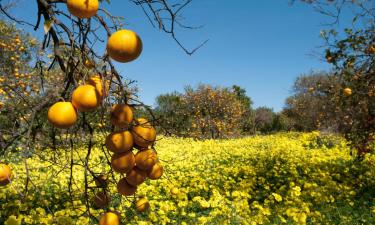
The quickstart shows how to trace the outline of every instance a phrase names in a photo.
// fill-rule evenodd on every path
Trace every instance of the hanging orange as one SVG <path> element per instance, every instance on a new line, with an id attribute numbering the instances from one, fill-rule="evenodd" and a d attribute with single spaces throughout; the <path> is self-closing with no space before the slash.
<path id="1" fill-rule="evenodd" d="M 135 165 L 135 159 L 134 155 L 132 151 L 127 151 L 129 152 L 121 153 L 116 153 L 112 155 L 111 162 L 112 169 L 116 172 L 121 173 L 127 173 L 132 170 Z"/>
<path id="2" fill-rule="evenodd" d="M 133 146 L 133 139 L 132 134 L 128 131 L 117 131 L 119 132 L 114 132 L 107 136 L 105 143 L 106 147 L 111 151 L 115 153 L 117 153 L 126 152 L 131 150 Z"/>
<path id="3" fill-rule="evenodd" d="M 151 169 L 157 161 L 157 155 L 155 151 L 151 149 L 148 150 L 140 151 L 135 155 L 135 162 L 137 167 L 143 170 L 147 171 Z"/>
<path id="4" fill-rule="evenodd" d="M 126 196 L 130 196 L 134 194 L 135 194 L 136 190 L 137 190 L 137 186 L 133 186 L 129 184 L 126 180 L 126 178 L 121 178 L 123 179 L 120 179 L 117 185 L 117 189 L 120 194 Z"/>
<path id="5" fill-rule="evenodd" d="M 95 109 L 99 106 L 100 102 L 100 97 L 97 91 L 94 86 L 90 85 L 81 85 L 74 90 L 72 96 L 72 103 L 75 108 L 79 111 L 84 112 L 91 111 Z"/>
<path id="6" fill-rule="evenodd" d="M 125 104 L 117 104 L 112 107 L 111 112 L 110 120 L 112 124 L 118 127 L 126 127 L 132 122 L 133 118 L 133 113 L 131 107 Z"/>
<path id="7" fill-rule="evenodd" d="M 142 42 L 141 40 L 136 33 L 130 30 L 120 30 L 112 34 L 108 40 L 107 47 L 107 51 L 110 57 L 115 60 L 123 63 L 132 61 L 139 57 L 142 51 Z"/>
<path id="8" fill-rule="evenodd" d="M 162 175 L 163 174 L 163 170 L 164 170 L 162 165 L 161 165 L 160 162 L 156 163 L 148 173 L 147 175 L 151 180 L 155 180 L 159 179 Z"/>
<path id="9" fill-rule="evenodd" d="M 74 125 L 77 120 L 77 113 L 71 102 L 57 102 L 49 108 L 48 113 L 48 121 L 56 127 L 62 129 L 66 129 Z"/>
<path id="10" fill-rule="evenodd" d="M 131 171 L 126 174 L 126 180 L 130 185 L 135 186 L 139 185 L 144 182 L 147 176 L 147 173 L 144 171 L 143 171 L 136 167 L 134 167 Z"/>
<path id="11" fill-rule="evenodd" d="M 118 212 L 108 212 L 104 214 L 103 214 L 101 218 L 100 217 L 99 225 L 120 225 L 120 217 Z"/>
<path id="12" fill-rule="evenodd" d="M 137 201 L 135 205 L 137 211 L 140 212 L 144 212 L 149 209 L 150 205 L 148 199 L 146 198 L 142 198 L 138 200 Z"/>
<path id="13" fill-rule="evenodd" d="M 96 15 L 97 12 L 99 7 L 99 1 L 97 0 L 67 0 L 67 6 L 70 13 L 75 16 L 82 19 L 87 18 L 89 18 L 95 15 Z"/>
<path id="14" fill-rule="evenodd" d="M 142 148 L 146 148 L 152 145 L 154 142 L 156 138 L 156 130 L 152 126 L 147 120 L 143 118 L 140 118 L 136 120 L 136 124 L 132 129 L 133 138 L 136 145 Z"/>
<path id="15" fill-rule="evenodd" d="M 110 198 L 108 194 L 104 191 L 96 193 L 92 200 L 96 208 L 101 208 L 99 209 L 103 208 L 108 207 L 108 206 L 110 202 Z"/>

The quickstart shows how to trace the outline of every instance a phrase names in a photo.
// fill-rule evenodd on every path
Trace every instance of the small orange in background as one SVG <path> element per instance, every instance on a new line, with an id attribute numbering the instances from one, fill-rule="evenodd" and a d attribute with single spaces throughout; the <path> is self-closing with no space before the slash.
<path id="1" fill-rule="evenodd" d="M 163 169 L 164 171 L 162 164 L 161 166 L 160 162 L 157 162 L 148 173 L 147 176 L 152 180 L 156 180 L 160 178 L 163 174 Z"/>
<path id="2" fill-rule="evenodd" d="M 99 221 L 99 225 L 120 225 L 120 216 L 118 212 L 108 212 L 103 214 Z"/>
<path id="3" fill-rule="evenodd" d="M 97 0 L 67 0 L 67 4 L 68 10 L 71 14 L 77 17 L 82 19 L 87 18 L 89 18 L 95 15 L 96 15 L 97 12 L 99 7 L 99 1 Z"/>
<path id="4" fill-rule="evenodd" d="M 137 201 L 135 205 L 137 211 L 140 212 L 144 212 L 149 209 L 150 205 L 148 199 L 146 198 L 142 198 L 138 200 Z"/>
<path id="5" fill-rule="evenodd" d="M 156 138 L 156 131 L 152 125 L 147 120 L 143 118 L 140 118 L 136 120 L 136 124 L 132 129 L 133 138 L 136 145 L 142 148 L 147 148 L 153 144 Z"/>
<path id="6" fill-rule="evenodd" d="M 142 42 L 141 40 L 136 33 L 130 30 L 120 30 L 112 34 L 108 40 L 107 47 L 107 51 L 110 57 L 115 60 L 123 63 L 132 61 L 139 57 L 142 51 Z"/>
<path id="7" fill-rule="evenodd" d="M 150 170 L 154 166 L 157 161 L 157 155 L 155 151 L 151 149 L 147 149 L 149 150 L 139 151 L 135 156 L 135 162 L 137 167 L 141 169 L 146 171 Z"/>
<path id="8" fill-rule="evenodd" d="M 77 113 L 71 102 L 57 102 L 49 108 L 48 113 L 48 121 L 57 128 L 66 129 L 74 125 L 77 120 Z"/>
<path id="9" fill-rule="evenodd" d="M 138 169 L 140 168 L 134 167 L 131 171 L 126 174 L 126 180 L 129 184 L 133 186 L 137 186 L 144 182 L 147 176 L 147 173 L 145 171 Z"/>
<path id="10" fill-rule="evenodd" d="M 133 113 L 131 107 L 125 104 L 117 104 L 112 107 L 111 112 L 110 120 L 112 124 L 118 127 L 127 127 L 132 122 L 133 118 Z"/>
<path id="11" fill-rule="evenodd" d="M 137 186 L 134 186 L 130 184 L 126 181 L 126 178 L 121 178 L 123 179 L 120 179 L 117 185 L 117 191 L 122 195 L 126 196 L 130 196 L 134 194 L 135 194 L 136 190 L 137 190 Z"/>
<path id="12" fill-rule="evenodd" d="M 108 176 L 104 174 L 100 174 L 99 176 L 95 177 L 94 178 L 95 183 L 97 187 L 103 187 L 101 188 L 107 187 L 108 183 L 109 183 L 108 178 Z"/>
<path id="13" fill-rule="evenodd" d="M 109 150 L 115 153 L 117 153 L 126 152 L 131 150 L 133 146 L 133 138 L 132 134 L 128 131 L 117 131 L 119 132 L 114 132 L 109 135 L 106 139 L 105 144 L 108 149 Z"/>
<path id="14" fill-rule="evenodd" d="M 5 186 L 11 182 L 12 174 L 11 168 L 8 165 L 4 164 L 0 164 L 0 186 Z"/>
<path id="15" fill-rule="evenodd" d="M 116 153 L 112 155 L 111 160 L 111 164 L 112 168 L 115 172 L 122 173 L 127 173 L 131 171 L 135 165 L 135 159 L 134 155 L 132 151 L 127 151 L 129 152 L 121 153 Z"/>
<path id="16" fill-rule="evenodd" d="M 343 91 L 344 95 L 348 97 L 348 96 L 352 95 L 352 90 L 349 88 L 345 88 Z"/>
<path id="17" fill-rule="evenodd" d="M 98 92 L 94 86 L 90 85 L 81 85 L 74 90 L 72 96 L 72 103 L 75 108 L 79 111 L 84 112 L 92 111 L 98 107 L 101 101 L 101 98 Z"/>
<path id="18" fill-rule="evenodd" d="M 103 208 L 108 207 L 109 204 L 111 200 L 110 201 L 110 196 L 104 191 L 96 193 L 92 200 L 96 208 Z"/>

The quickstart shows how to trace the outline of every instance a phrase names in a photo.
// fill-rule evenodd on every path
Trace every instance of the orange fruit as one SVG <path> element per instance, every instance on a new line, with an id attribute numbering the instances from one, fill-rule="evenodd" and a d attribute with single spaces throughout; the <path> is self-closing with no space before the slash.
<path id="1" fill-rule="evenodd" d="M 75 108 L 80 111 L 83 112 L 91 111 L 98 107 L 101 101 L 100 95 L 99 94 L 95 87 L 91 85 L 81 85 L 74 90 L 72 96 L 72 103 Z"/>
<path id="2" fill-rule="evenodd" d="M 146 198 L 142 198 L 138 200 L 137 201 L 135 205 L 137 211 L 140 212 L 144 212 L 149 209 L 150 205 L 148 199 Z"/>
<path id="3" fill-rule="evenodd" d="M 77 120 L 77 113 L 71 102 L 57 102 L 49 108 L 48 113 L 48 121 L 56 127 L 62 129 L 66 129 L 74 125 Z"/>
<path id="4" fill-rule="evenodd" d="M 147 176 L 147 173 L 145 171 L 138 169 L 140 168 L 134 167 L 131 171 L 126 174 L 126 180 L 129 184 L 133 186 L 137 186 L 144 182 Z"/>
<path id="5" fill-rule="evenodd" d="M 345 88 L 343 91 L 344 95 L 348 97 L 348 96 L 352 95 L 352 90 L 349 88 Z"/>
<path id="6" fill-rule="evenodd" d="M 135 165 L 135 159 L 134 155 L 132 151 L 127 151 L 129 152 L 121 153 L 116 153 L 112 155 L 111 162 L 112 169 L 116 172 L 121 173 L 127 173 L 132 170 Z"/>
<path id="7" fill-rule="evenodd" d="M 96 177 L 94 177 L 94 180 L 97 187 L 106 187 L 108 184 L 108 176 L 104 174 L 102 174 Z"/>
<path id="8" fill-rule="evenodd" d="M 4 164 L 0 164 L 0 186 L 4 186 L 10 183 L 12 176 L 11 168 L 8 165 Z"/>
<path id="9" fill-rule="evenodd" d="M 148 173 L 147 175 L 151 180 L 155 180 L 160 178 L 162 176 L 163 172 L 163 168 L 161 164 L 159 163 L 161 162 L 157 162 Z"/>
<path id="10" fill-rule="evenodd" d="M 94 204 L 96 208 L 103 208 L 108 207 L 108 206 L 110 202 L 110 198 L 108 194 L 104 191 L 102 192 L 100 192 L 96 193 L 92 200 L 92 201 Z"/>
<path id="11" fill-rule="evenodd" d="M 139 151 L 135 156 L 135 162 L 137 167 L 143 170 L 148 170 L 152 169 L 152 168 L 157 161 L 157 155 L 155 151 L 151 149 L 147 149 L 149 150 Z"/>
<path id="12" fill-rule="evenodd" d="M 131 150 L 133 146 L 133 139 L 132 134 L 128 131 L 117 131 L 119 132 L 114 132 L 107 136 L 105 143 L 106 147 L 111 151 L 115 153 L 117 153 L 126 152 Z"/>
<path id="13" fill-rule="evenodd" d="M 94 86 L 100 99 L 101 100 L 108 95 L 108 90 L 109 86 L 107 85 L 105 86 L 104 87 L 102 78 L 98 75 L 94 75 L 89 78 L 86 83 L 90 85 Z"/>
<path id="14" fill-rule="evenodd" d="M 95 15 L 96 15 L 97 12 L 99 7 L 99 1 L 97 0 L 67 0 L 67 4 L 68 10 L 71 14 L 77 17 L 82 19 L 85 18 L 89 18 Z"/>
<path id="15" fill-rule="evenodd" d="M 108 212 L 104 214 L 103 214 L 99 221 L 99 225 L 120 225 L 120 217 L 118 212 Z"/>
<path id="16" fill-rule="evenodd" d="M 126 178 L 121 178 L 123 179 L 120 179 L 117 185 L 117 189 L 120 194 L 126 196 L 130 196 L 136 193 L 137 187 L 135 186 L 130 185 L 126 180 Z"/>
<path id="17" fill-rule="evenodd" d="M 136 33 L 130 30 L 120 30 L 112 34 L 108 40 L 107 47 L 107 51 L 110 57 L 115 60 L 119 62 L 123 62 L 123 63 L 132 61 L 139 57 L 142 51 L 142 42 L 141 40 Z"/>
<path id="18" fill-rule="evenodd" d="M 133 138 L 136 145 L 142 148 L 146 148 L 153 144 L 156 138 L 156 131 L 152 126 L 147 120 L 143 118 L 140 118 L 136 120 L 136 124 L 132 129 Z"/>
<path id="19" fill-rule="evenodd" d="M 118 127 L 126 127 L 132 122 L 133 118 L 133 114 L 132 110 L 128 105 L 124 104 L 117 104 L 112 107 L 111 112 L 110 120 L 112 124 Z"/>

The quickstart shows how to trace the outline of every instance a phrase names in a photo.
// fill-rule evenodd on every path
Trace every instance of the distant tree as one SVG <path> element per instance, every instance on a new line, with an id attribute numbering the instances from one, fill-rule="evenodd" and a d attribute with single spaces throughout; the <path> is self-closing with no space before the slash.
<path id="1" fill-rule="evenodd" d="M 186 88 L 182 100 L 185 105 L 189 107 L 190 115 L 192 115 L 192 125 L 190 129 L 191 135 L 202 138 L 221 138 L 237 136 L 240 135 L 243 116 L 245 111 L 243 104 L 238 98 L 236 93 L 232 90 L 227 88 L 215 87 L 208 85 L 199 85 L 196 89 L 189 87 Z"/>
<path id="2" fill-rule="evenodd" d="M 160 95 L 156 99 L 156 103 L 155 114 L 159 117 L 161 126 L 163 130 L 169 132 L 166 134 L 172 134 L 180 136 L 189 136 L 188 132 L 191 125 L 191 121 L 192 117 L 189 112 L 189 107 L 182 102 L 183 95 L 177 92 L 171 92 L 173 93 Z"/>
<path id="3" fill-rule="evenodd" d="M 336 124 L 340 125 L 339 129 L 356 150 L 359 157 L 373 150 L 375 139 L 375 10 L 373 1 L 363 0 L 352 1 L 340 0 L 333 0 L 328 2 L 319 0 L 302 0 L 310 4 L 321 13 L 333 17 L 333 25 L 338 23 L 342 12 L 349 8 L 354 13 L 352 21 L 353 26 L 345 29 L 343 33 L 339 34 L 335 29 L 324 30 L 320 33 L 326 43 L 325 57 L 327 62 L 331 64 L 335 71 L 333 76 L 339 81 L 339 87 L 332 89 L 321 89 L 321 91 L 327 93 L 334 108 L 335 106 Z M 325 111 L 324 117 L 331 117 L 332 111 Z"/>
<path id="4" fill-rule="evenodd" d="M 260 107 L 256 109 L 255 108 L 254 117 L 254 132 L 255 134 L 258 130 L 259 131 L 263 133 L 267 133 L 272 131 L 272 127 L 275 114 L 271 108 L 265 107 Z"/>
<path id="5" fill-rule="evenodd" d="M 233 85 L 232 88 L 237 97 L 237 98 L 242 104 L 244 108 L 244 112 L 243 117 L 241 128 L 243 133 L 246 134 L 247 134 L 253 131 L 253 122 L 254 112 L 252 108 L 253 101 L 252 101 L 250 97 L 246 95 L 246 90 L 237 85 Z"/>
<path id="6" fill-rule="evenodd" d="M 293 129 L 300 131 L 310 131 L 320 129 L 328 129 L 337 131 L 338 127 L 334 119 L 337 115 L 337 111 L 333 105 L 329 96 L 331 91 L 339 88 L 339 83 L 335 76 L 332 75 L 325 72 L 311 72 L 310 74 L 302 75 L 295 80 L 292 91 L 292 96 L 286 99 L 285 107 L 282 113 L 290 119 Z M 327 116 L 329 111 L 331 113 Z"/>

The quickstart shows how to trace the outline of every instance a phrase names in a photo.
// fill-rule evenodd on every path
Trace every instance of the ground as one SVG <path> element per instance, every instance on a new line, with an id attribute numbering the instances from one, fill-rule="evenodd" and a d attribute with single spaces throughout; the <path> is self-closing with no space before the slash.
<path id="1" fill-rule="evenodd" d="M 144 213 L 135 212 L 132 198 L 121 198 L 116 192 L 115 181 L 109 187 L 112 198 L 110 209 L 121 212 L 123 224 L 285 224 L 375 224 L 375 180 L 374 155 L 367 155 L 363 161 L 356 161 L 351 155 L 345 141 L 338 137 L 314 133 L 281 133 L 265 136 L 258 136 L 229 140 L 216 140 L 196 141 L 191 139 L 171 138 L 161 137 L 156 146 L 157 151 L 165 170 L 163 177 L 156 181 L 147 181 L 138 188 L 137 196 L 145 196 L 149 199 L 151 206 L 149 211 Z M 10 162 L 14 171 L 14 178 L 10 186 L 0 188 L 0 224 L 18 224 L 22 221 L 26 224 L 98 224 L 94 219 L 90 221 L 84 214 L 85 209 L 84 194 L 84 169 L 78 166 L 74 168 L 73 174 L 76 180 L 72 185 L 73 201 L 69 201 L 68 185 L 70 176 L 70 168 L 60 169 L 68 163 L 69 150 L 63 157 L 55 158 L 52 151 L 45 150 L 38 152 L 35 157 L 27 159 L 31 181 L 30 189 L 27 196 L 22 196 L 25 175 L 23 158 L 11 158 Z M 100 162 L 102 149 L 96 146 L 92 155 L 92 164 L 98 172 L 108 170 L 109 166 Z M 91 213 L 98 218 L 105 211 L 92 208 Z M 83 148 L 75 153 L 75 157 L 84 156 L 87 149 Z M 175 196 L 169 192 L 173 186 L 179 188 L 179 194 Z M 42 162 L 40 157 L 45 157 L 51 162 Z M 92 196 L 96 189 L 89 189 Z M 90 179 L 90 187 L 96 186 Z"/>

